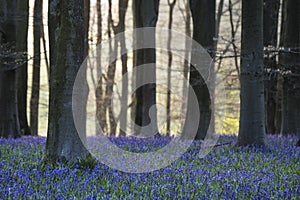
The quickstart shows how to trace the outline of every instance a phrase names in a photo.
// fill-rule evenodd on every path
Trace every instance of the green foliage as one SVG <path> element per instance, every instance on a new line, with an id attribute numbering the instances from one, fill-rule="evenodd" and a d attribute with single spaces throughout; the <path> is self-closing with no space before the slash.
<path id="1" fill-rule="evenodd" d="M 297 138 L 289 138 L 267 137 L 269 146 L 265 147 L 258 147 L 252 146 L 240 147 L 232 145 L 227 145 L 214 148 L 206 157 L 201 159 L 194 154 L 198 149 L 197 145 L 191 147 L 190 152 L 185 154 L 179 159 L 166 168 L 149 173 L 135 174 L 125 173 L 111 169 L 90 157 L 80 161 L 75 165 L 71 165 L 65 162 L 45 163 L 41 166 L 45 140 L 41 143 L 31 137 L 27 139 L 7 140 L 0 139 L 0 155 L 1 159 L 0 166 L 1 182 L 0 199 L 24 199 L 25 194 L 26 198 L 39 199 L 180 199 L 184 198 L 197 199 L 253 199 L 257 198 L 280 199 L 297 199 L 299 192 L 298 188 L 300 172 L 299 168 L 300 156 L 300 148 L 293 146 Z M 237 140 L 233 136 L 220 137 L 220 143 Z"/>

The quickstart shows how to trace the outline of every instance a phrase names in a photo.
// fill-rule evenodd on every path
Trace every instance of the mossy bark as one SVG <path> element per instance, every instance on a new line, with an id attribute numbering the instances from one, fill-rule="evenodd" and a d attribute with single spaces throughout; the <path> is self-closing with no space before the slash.
<path id="1" fill-rule="evenodd" d="M 50 161 L 61 160 L 65 159 L 68 162 L 77 162 L 90 156 L 90 155 L 84 145 L 85 143 L 85 135 L 78 135 L 86 133 L 77 132 L 74 122 L 72 111 L 72 97 L 73 87 L 77 73 L 83 61 L 84 49 L 84 9 L 83 1 L 79 0 L 62 1 L 56 0 L 49 0 L 49 14 L 50 58 L 50 84 L 49 117 L 48 129 L 46 146 L 45 159 Z M 85 110 L 84 105 L 77 105 L 79 109 Z M 85 122 L 84 120 L 80 126 L 85 127 Z"/>

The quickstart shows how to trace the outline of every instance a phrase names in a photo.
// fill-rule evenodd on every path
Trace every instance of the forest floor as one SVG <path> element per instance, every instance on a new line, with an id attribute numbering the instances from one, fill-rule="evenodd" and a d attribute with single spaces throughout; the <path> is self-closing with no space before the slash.
<path id="1" fill-rule="evenodd" d="M 198 158 L 199 145 L 196 143 L 191 146 L 190 150 L 170 165 L 159 170 L 147 173 L 127 173 L 114 170 L 99 162 L 92 168 L 77 165 L 71 167 L 65 164 L 59 164 L 55 168 L 47 165 L 41 165 L 46 138 L 42 137 L 25 137 L 18 139 L 0 139 L 0 199 L 131 199 L 260 199 L 298 199 L 300 195 L 300 148 L 295 146 L 297 138 L 293 136 L 267 136 L 267 147 L 238 147 L 234 145 L 236 136 L 221 136 L 218 143 L 233 142 L 228 145 L 219 146 L 212 149 L 210 153 L 203 158 Z M 129 150 L 135 146 L 141 146 L 136 139 L 135 143 L 126 139 L 115 138 L 111 140 Z M 160 141 L 168 141 L 163 139 L 157 139 L 156 149 L 160 145 Z"/>

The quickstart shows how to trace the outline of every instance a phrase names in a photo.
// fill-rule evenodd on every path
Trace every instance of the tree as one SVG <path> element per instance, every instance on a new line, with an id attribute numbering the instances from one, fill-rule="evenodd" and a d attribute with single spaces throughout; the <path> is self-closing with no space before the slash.
<path id="1" fill-rule="evenodd" d="M 157 120 L 157 110 L 153 107 L 156 103 L 156 84 L 153 83 L 149 84 L 142 84 L 146 77 L 154 82 L 156 81 L 156 74 L 155 68 L 148 68 L 150 69 L 143 68 L 142 73 L 139 69 L 135 75 L 136 79 L 136 85 L 144 85 L 136 89 L 135 98 L 135 124 L 139 126 L 135 128 L 135 134 L 149 134 L 158 133 Z M 159 0 L 148 1 L 140 0 L 136 0 L 133 2 L 134 24 L 134 28 L 152 27 L 156 27 L 157 22 L 158 18 Z M 156 61 L 155 49 L 141 49 L 136 51 L 134 58 L 134 67 L 140 66 L 144 64 L 154 64 Z M 155 35 L 154 33 L 135 34 L 135 41 L 140 43 L 147 40 L 152 42 L 154 47 L 155 41 Z M 145 127 L 151 123 L 153 125 L 149 128 L 150 130 L 141 129 L 138 127 Z M 152 113 L 150 113 L 150 107 Z"/>
<path id="2" fill-rule="evenodd" d="M 241 70 L 240 79 L 241 87 L 240 96 L 241 100 L 240 107 L 240 121 L 238 139 L 238 145 L 244 145 L 253 144 L 260 145 L 264 145 L 265 131 L 264 98 L 264 85 L 263 56 L 263 0 L 252 1 L 242 0 L 242 32 L 241 55 Z"/>
<path id="3" fill-rule="evenodd" d="M 72 112 L 72 106 L 76 106 L 78 112 L 84 112 L 85 108 L 82 107 L 86 104 L 80 105 L 72 105 L 72 97 L 73 87 L 77 73 L 83 60 L 84 50 L 84 5 L 82 0 L 71 0 L 67 1 L 49 0 L 49 31 L 50 53 L 50 87 L 49 110 L 49 118 L 45 157 L 45 161 L 56 162 L 54 161 L 62 159 L 71 162 L 76 162 L 80 159 L 85 159 L 90 155 L 84 146 L 85 140 L 85 135 L 81 135 L 81 140 L 79 134 L 82 130 L 76 130 Z M 82 92 L 80 89 L 74 91 L 76 95 Z M 85 128 L 85 122 L 82 122 L 81 127 L 83 129 Z M 82 84 L 83 88 L 85 83 Z"/>
<path id="4" fill-rule="evenodd" d="M 120 123 L 120 135 L 125 137 L 126 133 L 127 119 L 127 114 L 128 94 L 128 76 L 125 74 L 128 72 L 127 65 L 128 57 L 127 53 L 125 53 L 121 55 L 122 69 L 122 92 L 121 99 L 122 105 L 121 103 Z M 119 0 L 119 20 L 118 24 L 115 28 L 114 26 L 115 32 L 114 30 L 115 34 L 120 33 L 125 31 L 125 19 L 126 13 L 128 6 L 128 0 Z M 120 47 L 121 45 L 120 53 L 125 52 L 126 52 L 125 34 L 122 34 L 122 38 L 120 38 Z"/>
<path id="5" fill-rule="evenodd" d="M 185 34 L 187 37 L 191 37 L 191 14 L 188 1 L 186 1 L 184 5 L 184 9 L 182 9 L 182 12 L 185 13 Z M 183 88 L 187 88 L 187 82 L 186 80 L 188 80 L 189 62 L 189 53 L 190 52 L 186 51 L 184 57 L 187 59 L 184 59 L 183 68 L 183 74 L 185 79 L 183 82 L 182 87 Z M 187 102 L 186 99 L 183 99 L 181 106 L 181 111 L 182 113 L 186 113 Z M 183 89 L 182 94 L 183 97 L 186 97 L 187 95 L 187 91 L 184 89 Z M 189 48 L 188 47 L 188 39 L 186 39 L 185 44 L 185 49 Z"/>
<path id="6" fill-rule="evenodd" d="M 279 120 L 278 110 L 280 102 L 279 102 L 277 97 L 278 89 L 277 87 L 278 73 L 276 73 L 277 67 L 276 57 L 276 53 L 272 53 L 277 47 L 277 39 L 278 35 L 277 33 L 278 25 L 278 21 L 280 2 L 279 0 L 264 0 L 263 15 L 263 29 L 264 47 L 267 52 L 264 57 L 264 64 L 266 73 L 265 88 L 265 99 L 266 113 L 265 111 L 266 117 L 266 133 L 273 134 L 278 133 L 278 125 L 280 125 Z"/>
<path id="7" fill-rule="evenodd" d="M 107 77 L 105 91 L 104 108 L 105 112 L 105 116 L 106 116 L 106 112 L 108 112 L 109 121 L 109 128 L 108 130 L 108 126 L 106 130 L 109 134 L 110 135 L 115 137 L 116 133 L 117 124 L 114 118 L 112 104 L 112 99 L 114 86 L 116 67 L 116 58 L 114 58 L 114 60 L 109 65 L 107 71 Z M 112 1 L 110 0 L 107 2 L 109 3 L 108 14 L 108 21 L 107 25 L 108 31 L 108 38 L 111 39 L 111 29 L 113 28 L 112 9 Z M 114 39 L 114 45 L 110 39 L 109 48 L 109 56 L 112 57 L 116 55 L 117 51 L 117 46 L 118 42 Z"/>
<path id="8" fill-rule="evenodd" d="M 34 11 L 34 22 L 33 20 L 34 30 L 33 32 L 34 36 L 34 51 L 33 70 L 32 83 L 32 87 L 30 105 L 30 124 L 32 135 L 38 135 L 38 126 L 39 102 L 40 80 L 41 54 L 41 48 L 40 50 L 41 45 L 40 40 L 41 42 L 42 31 L 43 25 L 42 27 L 43 19 L 42 21 L 43 0 L 35 0 Z"/>
<path id="9" fill-rule="evenodd" d="M 195 0 L 190 2 L 190 7 L 192 15 L 193 23 L 193 39 L 205 48 L 210 54 L 213 58 L 214 41 L 213 39 L 215 35 L 215 12 L 216 2 L 209 0 Z M 209 90 L 204 78 L 197 70 L 195 66 L 191 65 L 190 68 L 190 75 L 189 82 L 192 89 L 193 89 L 196 96 L 200 112 L 200 120 L 198 124 L 197 132 L 195 138 L 197 140 L 204 139 L 207 133 L 209 126 L 211 118 L 212 113 L 211 106 L 211 102 Z M 188 99 L 187 112 L 187 117 L 186 122 L 184 126 L 184 130 L 188 130 L 190 123 L 193 120 L 189 118 L 191 111 L 192 113 L 194 109 Z M 197 54 L 193 53 L 191 58 L 192 62 L 197 59 Z"/>
<path id="10" fill-rule="evenodd" d="M 17 0 L 1 0 L 0 3 L 0 31 L 1 29 L 0 47 L 0 111 L 1 115 L 0 120 L 0 137 L 20 137 L 21 133 L 19 121 L 17 98 L 17 74 L 16 69 L 22 65 L 23 65 L 22 54 L 16 52 L 16 20 L 18 19 L 17 12 Z"/>
<path id="11" fill-rule="evenodd" d="M 281 133 L 285 134 L 289 134 L 294 133 L 300 134 L 300 127 L 299 123 L 300 117 L 300 110 L 299 106 L 300 96 L 300 82 L 299 78 L 300 70 L 300 39 L 299 37 L 300 33 L 299 28 L 300 18 L 298 10 L 300 2 L 296 0 L 284 0 L 283 5 L 282 14 L 283 18 L 282 22 L 283 24 L 280 44 L 283 49 L 283 51 L 280 55 L 279 61 L 283 68 L 285 72 L 284 78 L 283 93 L 283 112 L 282 120 Z"/>
<path id="12" fill-rule="evenodd" d="M 28 88 L 27 84 L 28 76 L 28 69 L 27 62 L 24 62 L 22 66 L 20 66 L 17 70 L 17 84 L 18 90 L 17 94 L 18 104 L 18 110 L 19 118 L 21 133 L 24 135 L 31 135 L 31 132 L 28 124 L 27 115 L 27 92 Z M 16 39 L 16 48 L 17 52 L 22 52 L 24 55 L 27 54 L 27 44 L 28 28 L 29 6 L 29 0 L 18 0 L 17 3 L 17 9 L 18 17 L 16 21 L 16 31 L 18 35 Z"/>
<path id="13" fill-rule="evenodd" d="M 170 136 L 171 129 L 170 131 L 171 125 L 171 69 L 173 57 L 172 52 L 169 51 L 168 54 L 168 64 L 167 83 L 167 95 L 166 108 L 167 122 L 166 120 L 167 125 L 166 130 L 168 136 Z M 168 0 L 169 9 L 169 16 L 168 29 L 172 29 L 173 17 L 174 7 L 176 3 L 176 0 L 174 0 L 171 2 Z M 172 37 L 172 33 L 169 33 L 168 40 L 168 49 L 170 49 Z"/>
<path id="14" fill-rule="evenodd" d="M 101 64 L 101 52 L 100 48 L 98 48 L 96 49 L 97 55 L 97 61 L 96 59 L 97 65 L 97 79 L 96 98 L 96 116 L 99 121 L 100 126 L 103 130 L 106 126 L 107 127 L 105 111 L 104 101 L 103 82 Z M 101 43 L 102 39 L 102 19 L 101 4 L 101 0 L 97 0 L 97 5 L 96 3 L 97 9 L 97 35 L 97 45 L 99 45 Z M 101 133 L 96 133 L 99 134 Z"/>

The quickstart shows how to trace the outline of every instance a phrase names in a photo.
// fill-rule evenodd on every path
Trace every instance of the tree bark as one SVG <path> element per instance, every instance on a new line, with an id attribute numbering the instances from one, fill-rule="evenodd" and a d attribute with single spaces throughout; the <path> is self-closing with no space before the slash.
<path id="1" fill-rule="evenodd" d="M 238 140 L 238 145 L 247 145 L 249 144 L 264 145 L 265 131 L 264 99 L 264 83 L 263 60 L 263 0 L 252 1 L 242 0 L 242 33 L 241 56 L 241 87 L 240 96 L 241 100 L 240 107 L 240 120 Z"/>
<path id="2" fill-rule="evenodd" d="M 183 99 L 184 97 L 181 107 L 182 116 L 183 115 L 186 113 L 187 109 L 187 101 L 188 99 L 186 98 L 188 93 L 188 89 L 187 84 L 189 68 L 189 60 L 188 60 L 190 56 L 188 51 L 186 51 L 185 54 L 185 58 L 183 66 L 183 75 L 185 79 L 183 82 L 183 89 L 182 93 Z M 185 34 L 187 37 L 191 37 L 191 12 L 189 7 L 189 3 L 190 2 L 186 1 L 184 10 L 186 14 L 185 25 Z M 189 48 L 188 47 L 188 41 L 186 38 L 185 45 L 185 49 Z M 184 123 L 182 123 L 182 126 L 184 126 Z"/>
<path id="3" fill-rule="evenodd" d="M 113 87 L 115 79 L 116 65 L 116 60 L 117 48 L 118 42 L 115 40 L 110 40 L 111 38 L 111 29 L 113 28 L 112 11 L 112 2 L 113 1 L 109 0 L 108 17 L 108 27 L 107 25 L 108 31 L 108 37 L 110 41 L 109 48 L 109 56 L 114 59 L 110 65 L 108 66 L 105 93 L 105 98 L 104 103 L 105 115 L 107 111 L 108 113 L 109 121 L 109 130 L 107 127 L 108 134 L 111 136 L 115 136 L 116 134 L 117 123 L 116 123 L 113 112 L 112 103 L 113 91 L 114 87 Z M 111 43 L 114 41 L 114 44 Z"/>
<path id="4" fill-rule="evenodd" d="M 168 52 L 168 57 L 167 84 L 167 90 L 166 109 L 166 131 L 166 135 L 169 136 L 170 136 L 171 132 L 171 71 L 173 56 L 171 51 L 169 51 Z M 169 16 L 168 29 L 170 30 L 172 29 L 173 17 L 174 7 L 176 3 L 176 0 L 174 0 L 171 2 L 168 0 L 169 9 Z M 168 38 L 168 49 L 170 50 L 171 46 L 172 34 L 170 31 Z"/>
<path id="5" fill-rule="evenodd" d="M 24 64 L 18 68 L 17 73 L 18 95 L 17 93 L 18 105 L 18 109 L 20 125 L 22 135 L 31 135 L 31 132 L 28 124 L 27 113 L 27 91 L 28 87 L 27 83 L 28 77 L 28 67 L 27 62 L 24 62 Z M 29 8 L 29 0 L 18 0 L 17 5 L 17 9 L 18 15 L 16 29 L 18 35 L 16 45 L 16 50 L 25 54 L 28 52 L 27 47 L 28 26 Z"/>
<path id="6" fill-rule="evenodd" d="M 120 38 L 120 42 L 121 50 L 120 48 L 122 67 L 122 91 L 121 102 L 120 123 L 120 136 L 126 136 L 127 119 L 128 101 L 128 76 L 126 75 L 128 71 L 127 66 L 128 57 L 127 53 L 122 54 L 122 52 L 127 52 L 126 47 L 125 39 L 125 35 L 123 34 L 122 33 L 122 38 Z M 120 33 L 125 31 L 125 19 L 126 13 L 128 6 L 128 0 L 119 0 L 119 23 L 117 28 L 118 28 Z"/>
<path id="7" fill-rule="evenodd" d="M 106 126 L 107 127 L 105 111 L 104 101 L 103 80 L 102 76 L 101 59 L 101 52 L 100 48 L 97 48 L 97 79 L 96 100 L 96 113 L 97 119 L 99 122 L 100 126 L 102 129 L 102 131 L 105 131 Z M 97 18 L 98 16 L 97 25 L 98 32 L 97 37 L 97 45 L 99 45 L 101 43 L 102 39 L 102 19 L 101 4 L 101 0 L 97 0 Z M 101 134 L 97 132 L 97 136 Z"/>
<path id="8" fill-rule="evenodd" d="M 72 105 L 72 95 L 74 82 L 78 71 L 83 61 L 84 49 L 84 2 L 80 0 L 58 1 L 60 0 L 49 0 L 49 24 L 50 58 L 50 88 L 49 111 L 49 118 L 45 157 L 45 161 L 52 162 L 59 160 L 65 160 L 71 162 L 77 162 L 81 159 L 85 159 L 90 155 L 84 146 L 85 142 L 85 135 L 78 135 L 83 134 L 81 130 L 76 130 L 73 118 L 72 110 L 72 106 L 76 106 L 78 112 L 84 112 L 86 108 L 83 108 L 85 104 L 78 102 L 78 105 Z M 81 88 L 74 91 L 76 95 L 81 92 Z M 81 122 L 81 127 L 83 130 L 85 126 L 85 122 Z M 81 84 L 83 88 L 85 83 Z M 83 82 L 85 82 L 83 77 Z"/>
<path id="9" fill-rule="evenodd" d="M 35 0 L 34 11 L 34 23 L 33 21 L 34 27 L 34 52 L 33 69 L 32 84 L 32 88 L 30 104 L 30 124 L 32 135 L 38 135 L 38 128 L 39 102 L 40 80 L 41 54 L 41 42 L 42 30 L 43 26 L 42 25 L 43 21 L 42 19 L 43 1 L 41 0 Z"/>
<path id="10" fill-rule="evenodd" d="M 283 21 L 282 19 L 283 24 L 281 38 L 281 46 L 284 50 L 284 52 L 280 54 L 280 60 L 279 58 L 280 66 L 281 64 L 286 72 L 284 77 L 283 96 L 283 111 L 281 133 L 286 134 L 291 134 L 297 133 L 300 137 L 300 109 L 299 105 L 300 99 L 300 81 L 299 77 L 300 73 L 300 41 L 299 34 L 300 36 L 299 25 L 300 21 L 299 10 L 300 2 L 296 0 L 283 0 L 283 7 L 282 11 Z"/>
<path id="11" fill-rule="evenodd" d="M 139 126 L 135 126 L 135 135 L 144 134 L 154 134 L 158 133 L 157 120 L 157 111 L 155 107 L 156 103 L 156 84 L 142 84 L 144 79 L 145 81 L 147 76 L 149 80 L 156 81 L 156 72 L 155 68 L 141 70 L 137 70 L 136 77 L 136 85 L 143 85 L 139 88 L 137 88 L 135 95 L 135 124 Z M 152 27 L 156 27 L 157 22 L 158 18 L 159 0 L 148 1 L 138 0 L 133 1 L 134 7 L 134 28 Z M 155 65 L 156 60 L 155 49 L 142 49 L 135 52 L 135 56 L 134 67 L 138 67 L 144 64 L 151 64 Z M 135 40 L 138 42 L 142 42 L 143 40 L 147 40 L 152 42 L 155 47 L 155 34 L 151 34 L 149 38 L 145 38 L 147 34 L 146 33 L 142 35 L 137 34 Z M 150 118 L 150 107 L 152 112 Z M 147 126 L 151 123 L 151 127 Z"/>
<path id="12" fill-rule="evenodd" d="M 277 67 L 276 55 L 271 53 L 266 53 L 264 59 L 264 65 L 266 70 L 265 89 L 266 123 L 266 133 L 271 134 L 276 134 L 276 123 L 278 115 L 276 114 L 279 102 L 277 101 L 276 94 L 278 92 L 277 85 L 277 75 L 278 74 L 274 73 Z M 277 48 L 277 41 L 278 17 L 280 4 L 280 0 L 264 0 L 263 16 L 263 20 L 264 26 L 263 25 L 264 43 L 264 48 L 267 50 L 271 50 Z"/>
<path id="13" fill-rule="evenodd" d="M 0 137 L 20 137 L 21 134 L 18 111 L 17 92 L 17 75 L 16 68 L 17 64 L 13 58 L 7 60 L 12 60 L 12 62 L 7 64 L 5 58 L 1 58 L 0 63 L 0 111 L 1 115 L 0 120 Z M 16 37 L 16 19 L 18 18 L 17 13 L 17 0 L 0 0 L 0 20 L 1 18 L 0 24 L 2 35 L 1 41 L 0 52 L 3 55 L 5 52 L 5 46 L 8 46 L 9 50 L 15 53 Z"/>
<path id="14" fill-rule="evenodd" d="M 192 15 L 193 23 L 193 39 L 201 45 L 210 53 L 211 57 L 213 57 L 214 47 L 215 25 L 215 12 L 216 2 L 209 0 L 195 0 L 190 2 L 190 7 Z M 209 90 L 207 85 L 204 79 L 201 75 L 192 64 L 190 67 L 190 77 L 189 82 L 192 89 L 193 89 L 196 96 L 200 112 L 200 119 L 198 125 L 197 132 L 195 138 L 197 140 L 203 140 L 207 133 L 209 126 L 211 118 L 212 113 L 211 106 L 211 100 Z M 187 117 L 185 125 L 183 130 L 188 130 L 189 123 L 193 120 L 188 118 L 195 108 L 192 107 L 190 102 L 188 99 L 187 112 Z M 197 59 L 194 53 L 191 58 L 192 62 Z M 193 91 L 189 91 L 190 94 Z M 184 138 L 187 137 L 183 135 Z M 189 139 L 194 139 L 193 137 Z"/>

